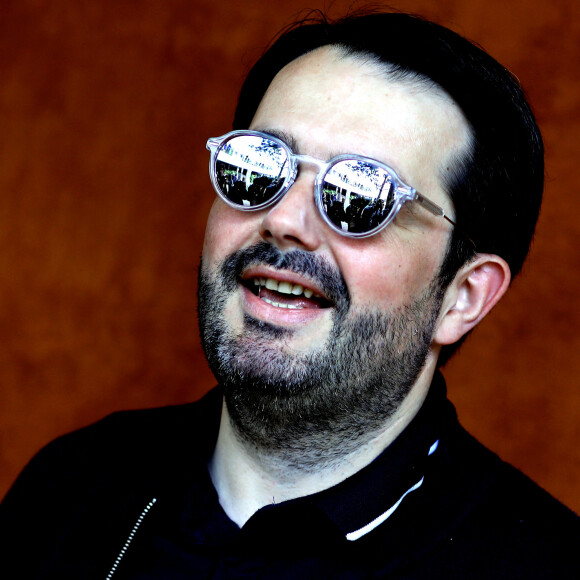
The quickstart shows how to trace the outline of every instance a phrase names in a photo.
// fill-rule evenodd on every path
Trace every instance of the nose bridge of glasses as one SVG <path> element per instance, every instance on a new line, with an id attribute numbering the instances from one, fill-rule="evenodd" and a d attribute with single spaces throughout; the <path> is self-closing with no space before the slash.
<path id="1" fill-rule="evenodd" d="M 320 174 L 328 165 L 328 163 L 324 161 L 314 157 L 307 155 L 297 154 L 293 154 L 293 158 L 298 166 L 304 164 L 308 165 L 312 165 L 317 167 L 317 173 Z"/>
<path id="2" fill-rule="evenodd" d="M 300 166 L 311 166 L 314 170 L 314 192 L 316 197 L 319 184 L 324 173 L 328 167 L 329 163 L 310 155 L 298 154 L 293 153 L 292 156 L 295 169 L 294 177 L 292 181 L 294 182 L 298 176 L 298 170 Z"/>

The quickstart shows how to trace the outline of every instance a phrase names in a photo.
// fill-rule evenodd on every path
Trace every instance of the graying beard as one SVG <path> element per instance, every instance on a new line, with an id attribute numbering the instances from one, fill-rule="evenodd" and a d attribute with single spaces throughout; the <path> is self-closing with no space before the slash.
<path id="1" fill-rule="evenodd" d="M 333 464 L 375 436 L 398 407 L 414 383 L 425 362 L 442 296 L 435 281 L 421 298 L 393 315 L 368 311 L 347 316 L 348 311 L 334 310 L 333 330 L 327 342 L 312 354 L 300 356 L 283 353 L 285 332 L 277 336 L 272 327 L 251 319 L 240 336 L 232 336 L 226 329 L 222 314 L 228 294 L 222 277 L 211 282 L 201 266 L 200 273 L 200 323 L 204 347 L 212 370 L 225 389 L 226 403 L 233 427 L 238 437 L 259 451 L 273 455 L 289 467 L 309 471 Z"/>

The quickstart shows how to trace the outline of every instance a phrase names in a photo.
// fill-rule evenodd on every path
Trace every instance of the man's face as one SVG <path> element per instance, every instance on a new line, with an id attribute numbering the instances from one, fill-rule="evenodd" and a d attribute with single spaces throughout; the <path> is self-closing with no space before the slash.
<path id="1" fill-rule="evenodd" d="M 342 401 L 357 381 L 384 382 L 386 391 L 405 385 L 393 398 L 392 407 L 405 395 L 428 358 L 437 356 L 429 346 L 440 302 L 436 280 L 449 238 L 449 223 L 412 204 L 406 204 L 393 223 L 375 237 L 351 240 L 329 229 L 317 212 L 314 197 L 315 167 L 301 166 L 296 182 L 280 202 L 261 212 L 240 212 L 217 199 L 209 216 L 203 253 L 200 313 L 207 354 L 220 380 L 246 383 L 238 392 L 238 404 L 243 398 L 243 387 L 285 399 L 290 407 L 301 397 L 311 399 L 320 378 L 313 367 L 327 366 L 330 384 L 318 398 L 327 398 L 331 390 Z M 327 160 L 342 153 L 354 153 L 379 160 L 396 169 L 402 179 L 452 214 L 450 201 L 442 189 L 442 176 L 466 147 L 470 133 L 459 109 L 442 93 L 420 85 L 387 80 L 378 65 L 340 56 L 331 48 L 322 48 L 292 62 L 277 75 L 262 100 L 250 127 L 288 139 L 295 152 Z M 363 397 L 364 388 L 358 383 L 356 398 Z"/>

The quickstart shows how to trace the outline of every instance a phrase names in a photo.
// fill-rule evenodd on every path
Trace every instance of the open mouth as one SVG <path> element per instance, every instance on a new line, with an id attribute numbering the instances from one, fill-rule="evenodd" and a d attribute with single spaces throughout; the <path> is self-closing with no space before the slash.
<path id="1" fill-rule="evenodd" d="M 241 280 L 242 284 L 251 292 L 270 305 L 281 308 L 299 310 L 310 308 L 327 308 L 332 307 L 332 303 L 327 299 L 309 288 L 302 285 L 285 281 L 281 281 L 267 277 L 252 277 L 250 278 Z"/>

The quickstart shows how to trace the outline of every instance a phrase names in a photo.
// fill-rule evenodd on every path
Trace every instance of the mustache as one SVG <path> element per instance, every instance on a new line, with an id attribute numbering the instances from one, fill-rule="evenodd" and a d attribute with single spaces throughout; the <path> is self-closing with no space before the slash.
<path id="1" fill-rule="evenodd" d="M 297 249 L 283 252 L 273 245 L 267 242 L 261 241 L 252 246 L 237 251 L 225 260 L 221 268 L 221 274 L 228 290 L 234 290 L 241 275 L 248 267 L 260 264 L 266 264 L 276 269 L 292 271 L 297 274 L 306 276 L 315 281 L 326 297 L 338 307 L 346 310 L 350 305 L 350 295 L 345 281 L 338 269 L 330 265 L 326 259 L 303 250 Z"/>

